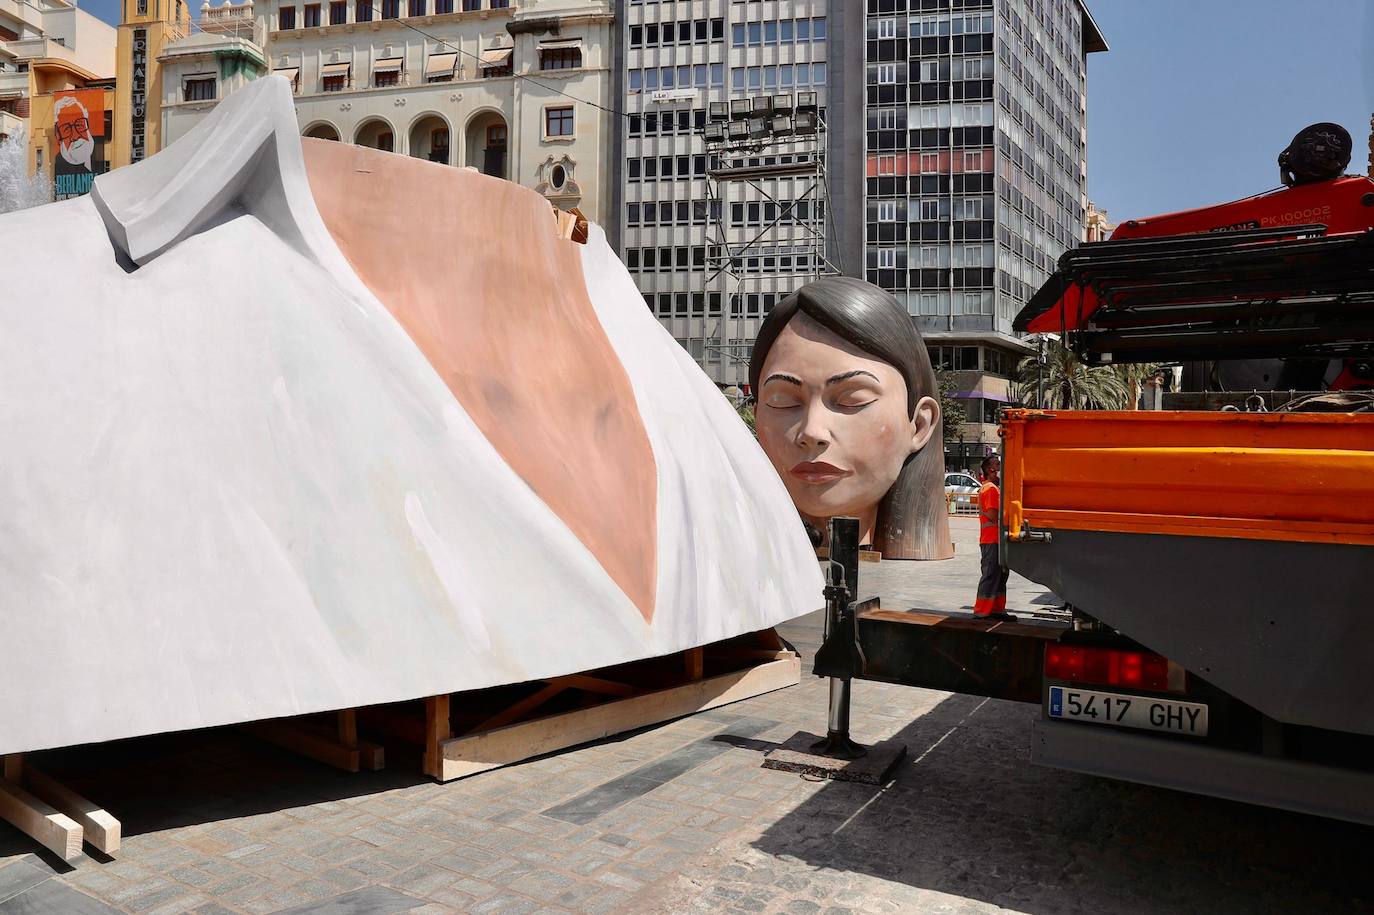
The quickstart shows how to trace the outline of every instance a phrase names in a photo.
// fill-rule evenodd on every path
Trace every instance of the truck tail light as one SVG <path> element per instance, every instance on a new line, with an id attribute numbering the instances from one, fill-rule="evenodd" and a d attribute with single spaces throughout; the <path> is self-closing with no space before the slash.
<path id="1" fill-rule="evenodd" d="M 1045 648 L 1044 678 L 1090 684 L 1181 693 L 1185 691 L 1185 672 L 1182 667 L 1162 656 L 1147 652 L 1058 644 L 1049 644 Z"/>

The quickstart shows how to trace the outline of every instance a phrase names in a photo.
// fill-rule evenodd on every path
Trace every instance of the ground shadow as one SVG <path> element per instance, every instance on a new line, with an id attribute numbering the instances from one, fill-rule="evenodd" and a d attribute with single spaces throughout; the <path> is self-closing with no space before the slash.
<path id="1" fill-rule="evenodd" d="M 1369 910 L 1374 894 L 1367 865 L 1374 829 L 1307 816 L 1031 766 L 1029 762 L 1029 723 L 1040 712 L 1034 706 L 954 695 L 900 731 L 910 753 L 887 788 L 833 782 L 773 824 L 754 845 L 771 856 L 797 858 L 813 867 L 862 873 L 912 886 L 1028 912 L 1207 910 Z"/>

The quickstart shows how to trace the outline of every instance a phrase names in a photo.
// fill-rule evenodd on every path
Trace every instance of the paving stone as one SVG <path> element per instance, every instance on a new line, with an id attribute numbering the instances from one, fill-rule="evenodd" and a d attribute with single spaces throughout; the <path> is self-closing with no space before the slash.
<path id="1" fill-rule="evenodd" d="M 0 867 L 0 902 L 22 893 L 50 878 L 51 874 L 45 870 L 36 867 L 24 860 L 18 860 Z"/>
<path id="2" fill-rule="evenodd" d="M 46 880 L 0 903 L 0 915 L 90 915 L 115 915 L 119 910 L 101 901 L 95 899 L 57 880 Z"/>

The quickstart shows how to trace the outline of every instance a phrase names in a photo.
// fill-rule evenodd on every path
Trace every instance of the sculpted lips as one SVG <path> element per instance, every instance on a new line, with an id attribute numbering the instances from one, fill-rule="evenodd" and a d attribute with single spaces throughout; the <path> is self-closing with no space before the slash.
<path id="1" fill-rule="evenodd" d="M 789 471 L 791 475 L 805 482 L 816 484 L 833 482 L 850 475 L 851 471 L 841 469 L 825 462 L 800 462 Z"/>

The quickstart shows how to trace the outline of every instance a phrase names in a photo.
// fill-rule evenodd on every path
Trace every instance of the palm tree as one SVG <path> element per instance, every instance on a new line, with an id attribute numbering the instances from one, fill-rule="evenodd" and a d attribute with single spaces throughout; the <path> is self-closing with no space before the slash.
<path id="1" fill-rule="evenodd" d="M 1120 409 L 1126 401 L 1126 387 L 1122 379 L 1112 367 L 1090 367 L 1083 364 L 1073 352 L 1059 341 L 1046 339 L 1044 345 L 1045 360 L 1044 373 L 1044 403 L 1037 403 L 1037 361 L 1035 356 L 1024 357 L 1018 365 L 1018 383 L 1015 396 L 1023 403 L 1045 409 Z"/>
<path id="2" fill-rule="evenodd" d="M 1113 370 L 1121 381 L 1125 397 L 1124 409 L 1135 410 L 1139 408 L 1142 386 L 1145 382 L 1162 371 L 1164 366 L 1160 363 L 1128 363 L 1112 366 Z"/>

